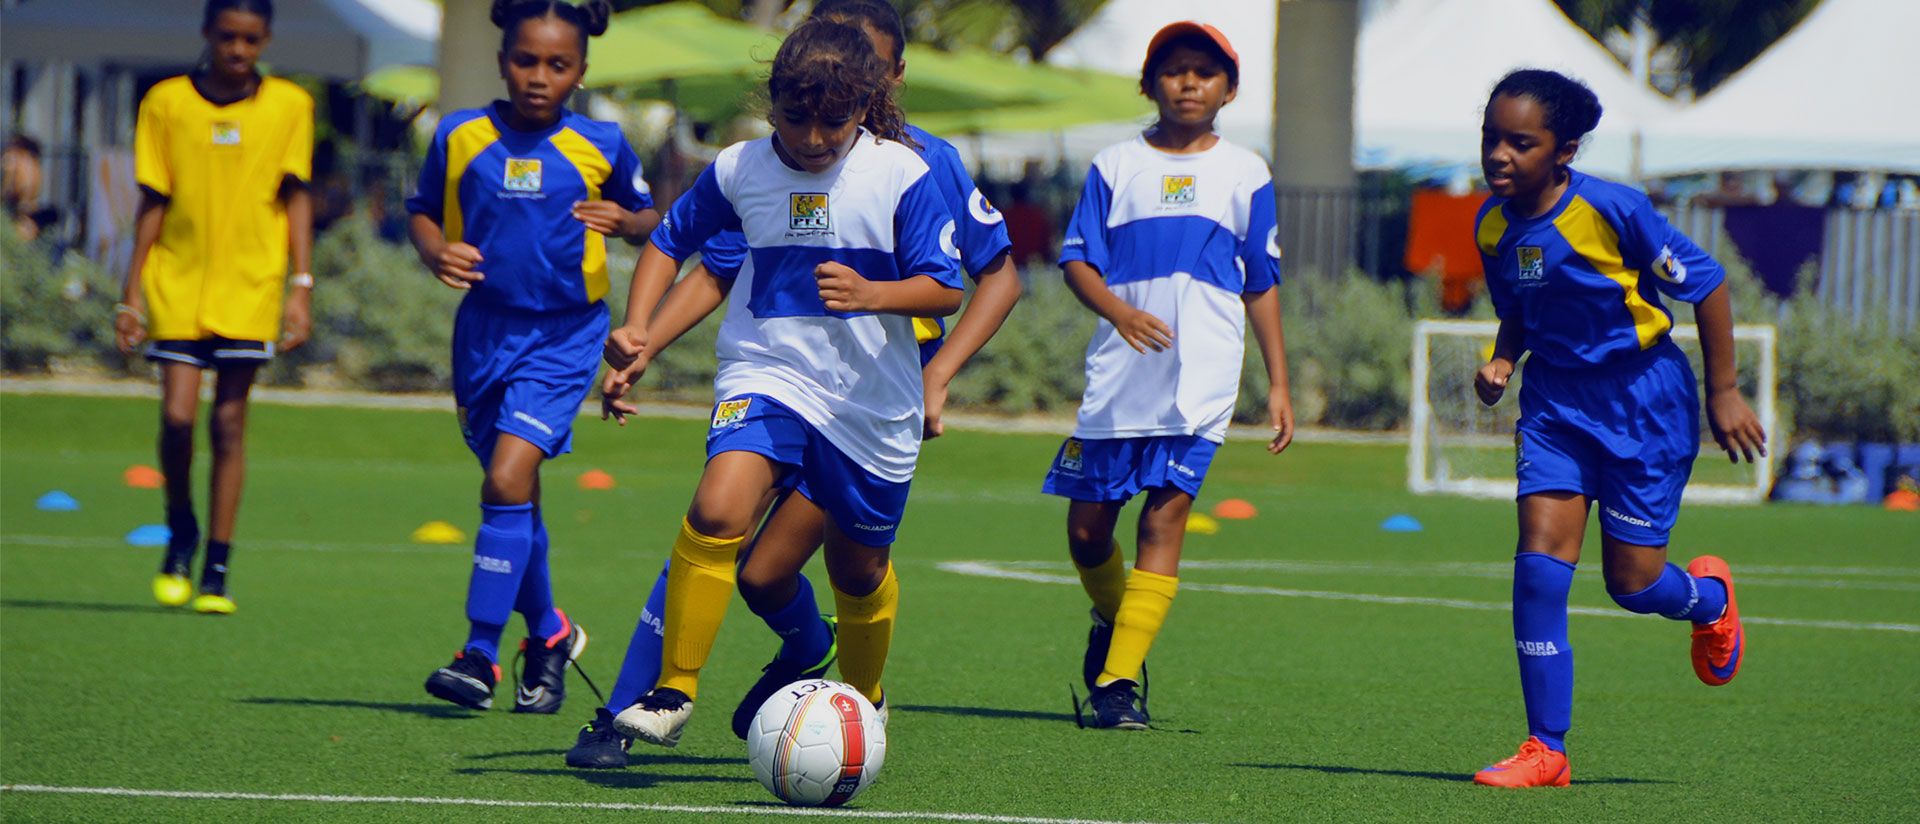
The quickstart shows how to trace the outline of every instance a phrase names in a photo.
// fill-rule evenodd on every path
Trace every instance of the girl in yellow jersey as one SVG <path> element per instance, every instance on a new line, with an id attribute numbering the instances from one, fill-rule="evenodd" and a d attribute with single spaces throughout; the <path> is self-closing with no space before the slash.
<path id="1" fill-rule="evenodd" d="M 244 473 L 244 430 L 249 391 L 259 368 L 280 348 L 292 350 L 306 341 L 310 325 L 311 203 L 306 185 L 311 173 L 313 100 L 305 91 L 285 79 L 261 77 L 255 65 L 271 38 L 272 0 L 207 0 L 202 21 L 208 56 L 199 70 L 156 83 L 141 102 L 135 134 L 136 177 L 142 191 L 134 255 L 115 321 L 116 341 L 125 353 L 148 341 L 145 356 L 159 364 L 163 398 L 159 450 L 171 538 L 152 591 L 163 605 L 182 606 L 193 596 L 189 570 L 200 539 L 189 486 L 202 369 L 215 369 L 214 407 L 209 427 L 213 450 L 207 551 L 195 611 L 230 615 L 236 607 L 226 590 L 225 574 Z"/>

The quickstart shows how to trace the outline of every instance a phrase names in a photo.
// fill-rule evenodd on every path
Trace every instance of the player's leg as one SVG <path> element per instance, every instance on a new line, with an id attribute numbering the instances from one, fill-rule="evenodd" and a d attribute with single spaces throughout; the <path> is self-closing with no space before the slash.
<path id="1" fill-rule="evenodd" d="M 482 520 L 476 535 L 466 605 L 470 634 L 454 661 L 428 678 L 426 690 L 436 697 L 474 709 L 490 708 L 493 688 L 500 678 L 498 643 L 513 610 L 532 550 L 534 529 L 532 498 L 539 466 L 546 456 L 542 449 L 517 434 L 495 430 L 492 447 L 483 453 L 487 468 L 481 491 Z"/>
<path id="2" fill-rule="evenodd" d="M 1570 725 L 1573 690 L 1573 658 L 1567 628 L 1567 602 L 1585 531 L 1589 500 L 1579 492 L 1549 491 L 1523 495 L 1518 502 L 1519 538 L 1515 557 L 1512 624 L 1529 736 L 1515 755 L 1479 771 L 1473 779 L 1482 785 L 1512 787 L 1563 786 L 1571 779 L 1564 744 Z"/>
<path id="3" fill-rule="evenodd" d="M 1178 589 L 1178 564 L 1194 496 L 1185 490 L 1167 486 L 1147 489 L 1137 527 L 1137 556 L 1134 569 L 1126 578 L 1125 591 L 1115 618 L 1110 647 L 1089 699 L 1095 716 L 1095 727 L 1118 729 L 1145 729 L 1150 721 L 1143 693 L 1145 659 L 1165 620 Z"/>
<path id="4" fill-rule="evenodd" d="M 1112 639 L 1113 625 L 1123 599 L 1128 576 L 1123 553 L 1114 538 L 1114 530 L 1125 501 L 1087 501 L 1075 500 L 1068 503 L 1067 532 L 1069 553 L 1085 591 L 1092 603 L 1090 614 L 1091 623 L 1083 656 L 1083 685 L 1091 692 L 1104 666 Z"/>
<path id="5" fill-rule="evenodd" d="M 166 513 L 170 536 L 153 588 L 156 599 L 166 606 L 183 606 L 192 598 L 191 565 L 201 535 L 192 504 L 191 471 L 202 368 L 203 363 L 157 358 L 161 373 L 161 417 L 157 445 L 158 458 L 164 481 Z M 155 342 L 155 352 L 161 345 L 174 342 Z"/>
<path id="6" fill-rule="evenodd" d="M 589 638 L 587 632 L 556 606 L 552 590 L 550 563 L 550 538 L 542 514 L 539 477 L 536 473 L 533 496 L 531 550 L 514 604 L 514 611 L 523 617 L 529 636 L 522 640 L 520 649 L 524 660 L 513 711 L 519 713 L 553 714 L 559 710 L 565 699 L 565 669 L 585 652 Z"/>
<path id="7" fill-rule="evenodd" d="M 869 544 L 846 534 L 838 524 L 829 522 L 827 529 L 825 561 L 837 608 L 837 638 L 839 649 L 839 670 L 843 680 L 857 690 L 884 713 L 885 697 L 882 680 L 898 613 L 900 587 L 890 560 L 890 545 Z"/>
<path id="8" fill-rule="evenodd" d="M 739 571 L 739 591 L 750 608 L 781 640 L 781 648 L 737 706 L 731 719 L 734 734 L 744 740 L 753 717 L 763 702 L 780 688 L 795 681 L 823 677 L 837 655 L 832 622 L 820 613 L 811 584 L 801 571 L 824 538 L 826 514 L 804 494 L 789 491 L 783 495 L 743 557 Z"/>
<path id="9" fill-rule="evenodd" d="M 200 588 L 201 594 L 192 602 L 196 611 L 207 614 L 230 614 L 235 611 L 235 603 L 226 593 L 226 576 L 239 504 L 244 485 L 245 465 L 245 431 L 250 392 L 260 364 L 256 362 L 223 362 L 217 367 L 213 407 L 208 421 L 213 462 L 210 481 L 209 530 Z"/>

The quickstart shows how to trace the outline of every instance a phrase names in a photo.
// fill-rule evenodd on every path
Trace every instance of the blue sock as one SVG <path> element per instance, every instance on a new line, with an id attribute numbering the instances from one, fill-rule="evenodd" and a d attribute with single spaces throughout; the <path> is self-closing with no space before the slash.
<path id="1" fill-rule="evenodd" d="M 1573 694 L 1573 658 L 1568 635 L 1567 601 L 1576 566 L 1543 553 L 1523 552 L 1516 555 L 1513 594 L 1513 627 L 1529 732 L 1551 748 L 1565 752 L 1564 738 L 1569 729 Z"/>
<path id="2" fill-rule="evenodd" d="M 549 538 L 539 507 L 535 506 L 532 515 L 531 549 L 526 566 L 526 572 L 519 589 L 513 608 L 525 618 L 530 638 L 549 639 L 567 630 L 566 623 L 554 606 L 549 565 Z"/>
<path id="3" fill-rule="evenodd" d="M 769 613 L 756 613 L 783 642 L 778 658 L 784 661 L 806 665 L 815 664 L 824 658 L 833 645 L 833 636 L 828 624 L 819 613 L 812 586 L 804 574 L 799 574 L 796 594 L 787 605 Z"/>
<path id="4" fill-rule="evenodd" d="M 1638 592 L 1627 594 L 1609 593 L 1618 604 L 1629 611 L 1644 614 L 1657 614 L 1670 619 L 1706 623 L 1718 620 L 1724 611 L 1726 604 L 1726 588 L 1720 580 L 1711 578 L 1696 578 L 1669 562 L 1653 584 Z"/>
<path id="5" fill-rule="evenodd" d="M 634 703 L 657 684 L 662 665 L 664 617 L 668 565 L 664 565 L 644 607 L 629 643 L 618 677 L 608 696 L 607 710 L 616 714 Z"/>
<path id="6" fill-rule="evenodd" d="M 529 504 L 502 506 L 482 504 L 482 524 L 476 535 L 474 562 L 470 578 L 466 609 L 471 631 L 465 648 L 479 652 L 498 663 L 498 642 L 508 619 L 525 573 L 532 547 L 533 506 Z"/>

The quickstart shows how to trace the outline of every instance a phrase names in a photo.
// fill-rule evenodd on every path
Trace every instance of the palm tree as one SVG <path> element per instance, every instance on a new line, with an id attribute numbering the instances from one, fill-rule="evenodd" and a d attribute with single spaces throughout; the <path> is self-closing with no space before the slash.
<path id="1" fill-rule="evenodd" d="M 1598 39 L 1615 29 L 1632 29 L 1636 16 L 1643 14 L 1660 46 L 1676 50 L 1685 77 L 1684 84 L 1702 95 L 1753 60 L 1808 15 L 1820 0 L 1553 0 L 1571 19 Z"/>

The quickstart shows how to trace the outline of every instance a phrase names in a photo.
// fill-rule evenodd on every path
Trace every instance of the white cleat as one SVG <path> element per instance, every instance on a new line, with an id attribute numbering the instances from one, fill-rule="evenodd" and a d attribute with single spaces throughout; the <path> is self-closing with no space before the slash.
<path id="1" fill-rule="evenodd" d="M 623 710 L 614 718 L 613 725 L 618 732 L 638 740 L 670 748 L 676 746 L 693 709 L 693 701 L 676 689 L 657 688 L 642 696 L 640 700 Z"/>

